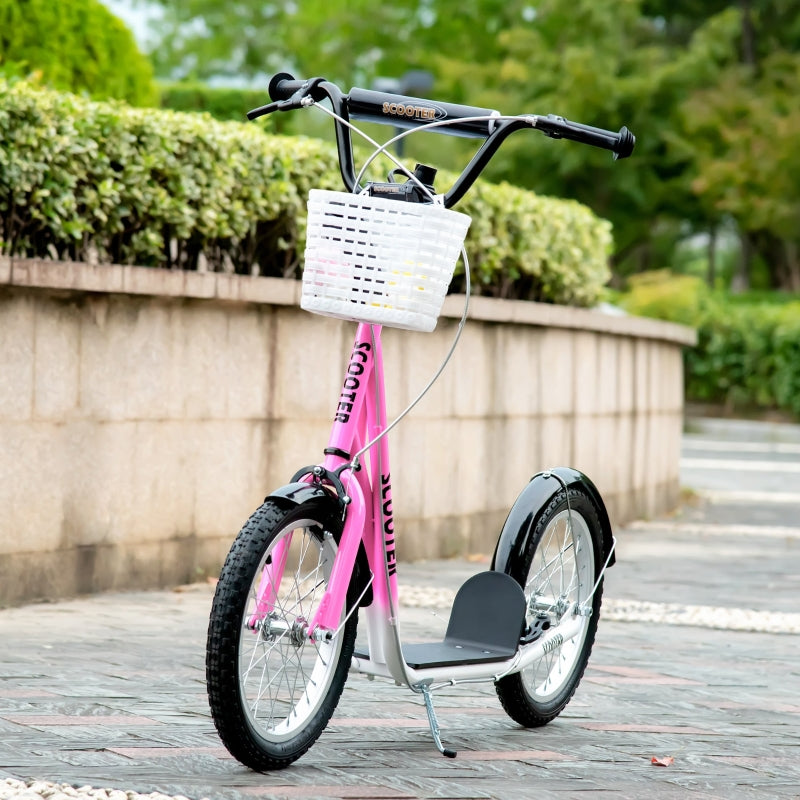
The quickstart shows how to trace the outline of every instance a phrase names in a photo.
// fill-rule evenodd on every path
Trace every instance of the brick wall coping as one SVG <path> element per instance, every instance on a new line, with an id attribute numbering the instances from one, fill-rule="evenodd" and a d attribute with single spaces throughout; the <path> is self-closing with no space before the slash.
<path id="1" fill-rule="evenodd" d="M 299 305 L 301 285 L 299 281 L 275 278 L 243 276 L 223 273 L 205 273 L 119 265 L 93 265 L 85 263 L 0 257 L 0 285 L 77 292 L 141 295 L 215 300 L 223 302 L 286 305 Z M 480 321 L 575 329 L 658 340 L 693 347 L 697 341 L 696 331 L 685 326 L 642 317 L 621 315 L 594 310 L 516 300 L 501 300 L 483 297 L 472 297 L 469 318 Z M 460 318 L 463 307 L 463 296 L 454 295 L 446 298 L 441 316 L 449 318 Z"/>

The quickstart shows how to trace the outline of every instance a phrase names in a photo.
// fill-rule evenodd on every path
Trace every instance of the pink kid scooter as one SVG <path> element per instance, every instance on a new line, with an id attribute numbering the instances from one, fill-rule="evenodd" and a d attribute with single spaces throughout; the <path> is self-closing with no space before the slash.
<path id="1" fill-rule="evenodd" d="M 412 406 L 387 425 L 381 326 L 427 331 L 433 330 L 469 225 L 469 218 L 452 210 L 511 132 L 527 129 L 611 150 L 617 158 L 631 155 L 635 137 L 624 127 L 617 134 L 552 116 L 502 116 L 494 111 L 354 88 L 347 94 L 325 79 L 299 80 L 281 73 L 270 81 L 271 103 L 250 113 L 248 117 L 314 106 L 334 117 L 341 171 L 347 192 L 311 191 L 302 305 L 309 311 L 357 321 L 355 339 L 339 396 L 334 400 L 334 424 L 321 462 L 298 471 L 288 484 L 270 494 L 240 531 L 224 564 L 214 598 L 207 639 L 207 685 L 212 716 L 225 747 L 243 764 L 260 771 L 285 767 L 303 755 L 322 733 L 335 709 L 349 671 L 391 679 L 422 695 L 435 744 L 446 757 L 456 754 L 442 745 L 431 696 L 439 687 L 491 680 L 506 712 L 517 722 L 528 727 L 546 725 L 566 707 L 583 675 L 597 630 L 604 570 L 614 562 L 614 541 L 605 505 L 591 480 L 572 468 L 554 468 L 535 475 L 523 489 L 504 523 L 489 569 L 470 578 L 457 593 L 443 641 L 405 646 L 400 640 L 391 475 L 387 434 Z M 450 190 L 441 196 L 433 192 L 435 170 L 419 164 L 412 173 L 398 161 L 389 182 L 362 185 L 354 167 L 351 138 L 354 118 L 385 123 L 409 132 L 420 128 L 485 140 Z M 354 650 L 359 615 L 368 627 L 364 652 Z M 390 141 L 376 150 L 386 155 Z"/>

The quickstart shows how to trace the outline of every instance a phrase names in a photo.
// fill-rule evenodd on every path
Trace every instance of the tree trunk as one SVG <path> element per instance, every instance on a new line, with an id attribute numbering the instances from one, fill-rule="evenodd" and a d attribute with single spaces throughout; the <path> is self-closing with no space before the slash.
<path id="1" fill-rule="evenodd" d="M 715 226 L 710 229 L 709 234 L 707 252 L 707 282 L 710 288 L 714 288 L 716 280 L 717 262 L 717 230 Z"/>
<path id="2" fill-rule="evenodd" d="M 791 241 L 784 241 L 785 268 L 785 279 L 783 289 L 790 292 L 800 292 L 800 256 L 797 242 Z"/>
<path id="3" fill-rule="evenodd" d="M 734 293 L 740 293 L 749 290 L 750 286 L 750 275 L 754 252 L 750 235 L 743 231 L 740 235 L 741 249 L 738 269 L 731 282 L 731 291 Z"/>
<path id="4" fill-rule="evenodd" d="M 756 51 L 755 30 L 752 19 L 751 0 L 739 0 L 739 4 L 742 12 L 742 61 L 746 64 L 755 67 L 757 63 Z"/>
<path id="5" fill-rule="evenodd" d="M 767 268 L 771 288 L 775 290 L 793 292 L 800 291 L 800 255 L 798 251 L 798 242 L 793 240 L 780 238 L 770 231 L 750 232 L 749 237 L 752 253 L 760 256 Z"/>

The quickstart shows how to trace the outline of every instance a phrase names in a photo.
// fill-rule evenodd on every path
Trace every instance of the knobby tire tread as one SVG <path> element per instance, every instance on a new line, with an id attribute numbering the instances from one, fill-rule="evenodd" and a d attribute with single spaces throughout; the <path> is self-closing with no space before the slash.
<path id="1" fill-rule="evenodd" d="M 238 671 L 238 644 L 244 609 L 256 569 L 273 535 L 292 519 L 309 518 L 323 520 L 327 515 L 319 512 L 319 503 L 307 502 L 288 511 L 268 499 L 246 522 L 233 544 L 221 572 L 212 608 L 207 640 L 206 661 L 206 675 L 209 704 L 218 735 L 227 749 L 238 761 L 256 771 L 263 772 L 285 768 L 306 753 L 328 724 L 343 690 L 355 644 L 357 613 L 352 614 L 340 636 L 344 637 L 335 674 L 324 702 L 306 728 L 294 739 L 284 743 L 260 743 L 241 707 Z M 266 752 L 267 745 L 274 752 Z"/>
<path id="2" fill-rule="evenodd" d="M 592 651 L 599 620 L 603 585 L 601 581 L 593 598 L 592 614 L 580 654 L 578 666 L 564 690 L 552 701 L 546 704 L 533 702 L 523 684 L 521 672 L 510 675 L 496 682 L 495 688 L 502 707 L 513 720 L 524 727 L 542 727 L 557 717 L 569 703 L 582 679 Z M 538 528 L 532 540 L 532 545 L 522 565 L 516 564 L 509 565 L 509 573 L 524 587 L 535 554 L 550 520 L 564 509 L 565 494 L 562 490 L 552 499 L 541 516 Z M 570 506 L 575 510 L 576 503 L 581 506 L 580 512 L 588 524 L 595 553 L 595 581 L 602 566 L 599 559 L 602 555 L 602 535 L 600 523 L 593 503 L 586 493 L 578 489 L 569 489 Z"/>

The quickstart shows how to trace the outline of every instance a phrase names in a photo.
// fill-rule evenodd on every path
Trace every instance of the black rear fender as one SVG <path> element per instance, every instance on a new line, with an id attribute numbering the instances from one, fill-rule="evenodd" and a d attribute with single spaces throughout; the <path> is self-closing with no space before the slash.
<path id="1" fill-rule="evenodd" d="M 491 570 L 508 572 L 510 566 L 519 561 L 527 550 L 529 539 L 536 527 L 541 515 L 556 495 L 563 491 L 564 486 L 568 488 L 581 487 L 593 501 L 602 530 L 603 564 L 611 551 L 613 537 L 609 517 L 604 503 L 596 487 L 587 476 L 575 469 L 564 467 L 557 467 L 534 476 L 521 492 L 511 509 L 502 530 L 493 556 Z M 613 552 L 607 566 L 611 566 L 616 562 Z"/>

